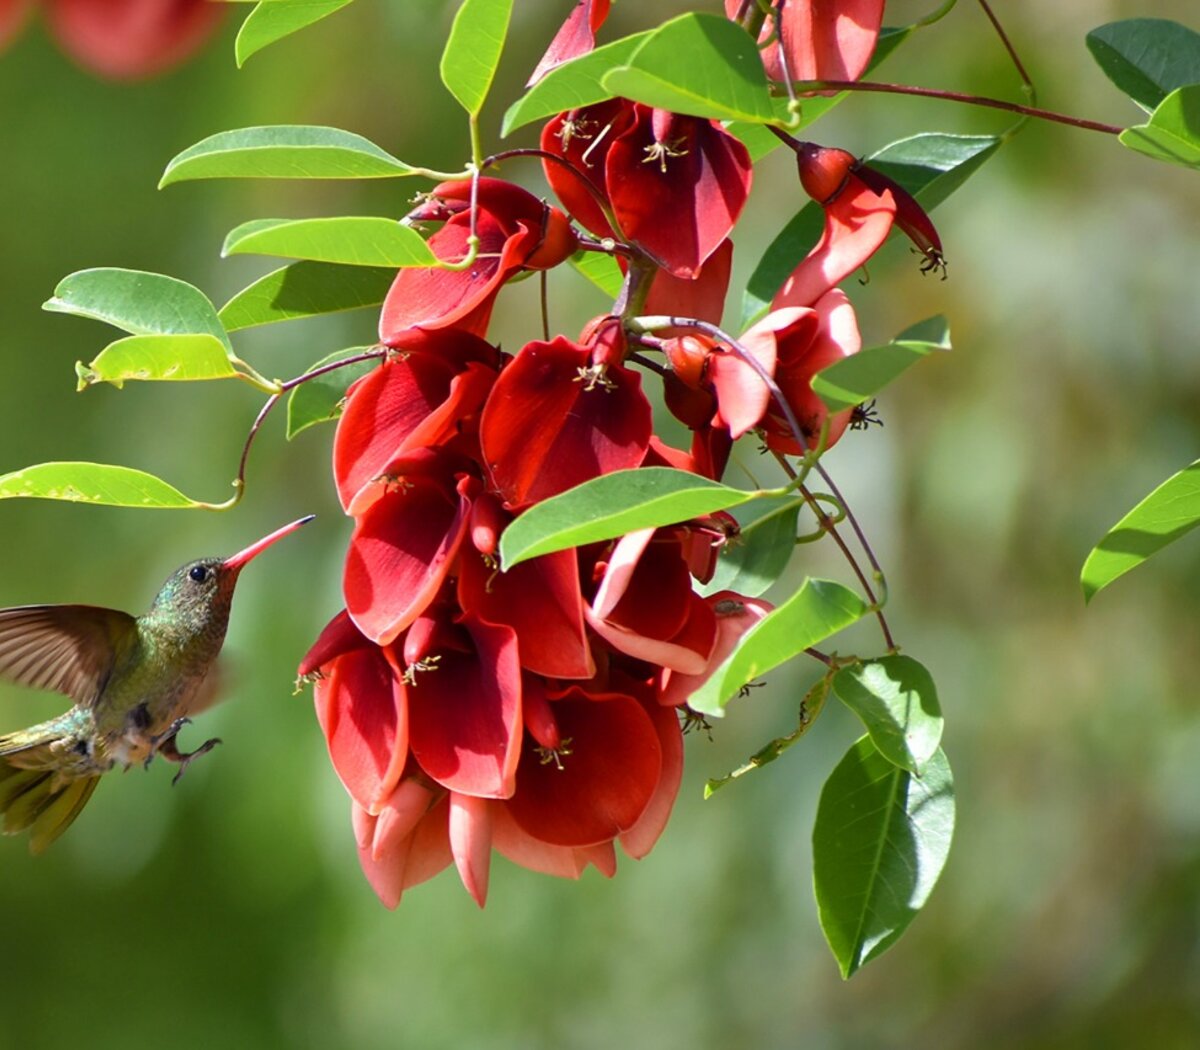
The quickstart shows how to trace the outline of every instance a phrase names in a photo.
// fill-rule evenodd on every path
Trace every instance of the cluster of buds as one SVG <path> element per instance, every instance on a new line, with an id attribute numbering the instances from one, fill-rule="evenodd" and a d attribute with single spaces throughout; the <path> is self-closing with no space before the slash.
<path id="1" fill-rule="evenodd" d="M 909 200 L 839 152 L 795 142 L 802 184 L 826 209 L 826 233 L 781 289 L 766 317 L 735 341 L 717 330 L 729 279 L 734 227 L 749 193 L 753 169 L 745 147 L 718 123 L 615 99 L 552 118 L 540 137 L 545 175 L 563 210 L 508 182 L 490 176 L 442 183 L 408 217 L 442 226 L 428 239 L 433 254 L 452 267 L 402 269 L 382 308 L 379 337 L 390 353 L 349 389 L 334 441 L 334 478 L 341 504 L 355 522 L 343 576 L 344 609 L 326 627 L 299 669 L 315 681 L 315 706 L 334 766 L 350 797 L 362 869 L 384 904 L 453 863 L 470 895 L 484 904 L 493 849 L 529 869 L 575 878 L 590 864 L 611 876 L 618 842 L 635 859 L 649 852 L 665 825 L 681 781 L 687 700 L 770 608 L 765 602 L 727 591 L 701 597 L 692 584 L 709 580 L 736 524 L 724 513 L 545 555 L 500 572 L 497 541 L 508 522 L 542 501 L 614 470 L 664 465 L 719 480 L 735 440 L 750 431 L 781 455 L 834 444 L 849 422 L 849 411 L 830 419 L 808 385 L 815 372 L 861 346 L 854 311 L 837 285 L 881 245 Z M 626 272 L 625 289 L 612 312 L 590 321 L 579 336 L 532 339 L 510 356 L 487 341 L 492 308 L 506 283 L 524 272 L 559 266 L 579 249 L 610 251 Z M 665 404 L 692 432 L 690 448 L 674 448 L 657 435 L 638 365 L 659 352 Z M 588 49 L 607 3 L 579 3 L 540 70 Z M 645 315 L 669 317 L 657 336 L 649 333 Z"/>

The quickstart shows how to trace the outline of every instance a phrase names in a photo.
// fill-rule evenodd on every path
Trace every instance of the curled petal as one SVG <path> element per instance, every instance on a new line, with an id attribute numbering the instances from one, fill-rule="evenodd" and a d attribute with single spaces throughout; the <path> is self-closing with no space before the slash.
<path id="1" fill-rule="evenodd" d="M 730 437 L 735 440 L 758 425 L 771 399 L 771 393 L 759 371 L 729 348 L 710 358 L 709 371 L 717 399 L 719 421 L 729 430 Z M 785 322 L 780 312 L 769 315 L 745 333 L 739 342 L 744 350 L 757 362 L 768 376 L 774 376 L 777 362 L 777 327 Z"/>
<path id="2" fill-rule="evenodd" d="M 652 425 L 650 404 L 642 392 L 639 375 L 619 365 L 591 366 L 589 350 L 560 337 L 549 343 L 537 342 L 526 344 L 498 377 L 483 411 L 480 427 L 481 448 L 493 485 L 511 508 L 539 501 L 602 474 L 640 464 L 648 446 Z"/>
<path id="3" fill-rule="evenodd" d="M 564 750 L 547 762 L 531 747 L 526 747 L 517 775 L 517 791 L 506 805 L 519 826 L 533 837 L 552 845 L 580 847 L 606 842 L 635 825 L 652 798 L 662 773 L 662 748 L 653 723 L 641 704 L 630 697 L 617 695 L 601 701 L 591 700 L 576 687 L 555 703 L 555 713 L 566 743 Z"/>
<path id="4" fill-rule="evenodd" d="M 403 778 L 389 797 L 378 807 L 377 820 L 371 845 L 374 856 L 378 858 L 402 840 L 409 837 L 440 796 L 414 777 Z"/>
<path id="5" fill-rule="evenodd" d="M 337 657 L 354 649 L 370 647 L 372 643 L 362 634 L 344 609 L 327 624 L 302 661 L 297 672 L 299 676 L 303 677 L 322 671 Z"/>
<path id="6" fill-rule="evenodd" d="M 404 687 L 381 649 L 373 646 L 353 650 L 337 658 L 325 676 L 316 683 L 314 693 L 317 716 L 336 772 L 352 798 L 362 807 L 373 812 L 394 789 L 403 770 L 408 748 L 407 713 Z"/>
<path id="7" fill-rule="evenodd" d="M 216 28 L 224 14 L 224 5 L 201 0 L 52 0 L 46 6 L 45 15 L 52 32 L 64 50 L 82 66 L 104 77 L 117 80 L 133 80 L 158 74 L 184 61 L 204 43 Z"/>
<path id="8" fill-rule="evenodd" d="M 455 792 L 449 792 L 449 838 L 452 854 L 463 885 L 481 909 L 486 904 L 492 847 L 491 814 L 488 800 Z"/>
<path id="9" fill-rule="evenodd" d="M 370 815 L 355 803 L 352 809 L 352 821 L 358 846 L 360 865 L 368 881 L 383 904 L 389 908 L 396 908 L 405 890 L 427 880 L 446 868 L 452 860 L 448 832 L 448 800 L 443 798 L 427 811 L 410 834 L 403 838 L 390 837 L 381 841 L 379 830 L 382 819 Z"/>
<path id="10" fill-rule="evenodd" d="M 715 613 L 716 640 L 706 665 L 698 674 L 683 674 L 668 670 L 664 676 L 664 684 L 658 703 L 670 706 L 684 705 L 691 695 L 704 684 L 715 670 L 732 652 L 744 634 L 764 617 L 774 607 L 769 603 L 759 599 L 746 598 L 731 591 L 722 591 L 703 599 Z"/>
<path id="11" fill-rule="evenodd" d="M 650 852 L 666 825 L 681 783 L 683 770 L 683 740 L 679 718 L 673 709 L 659 707 L 648 711 L 659 737 L 662 756 L 662 767 L 659 782 L 648 804 L 636 823 L 619 837 L 623 848 L 633 859 L 640 859 Z"/>
<path id="12" fill-rule="evenodd" d="M 417 674 L 415 686 L 409 687 L 410 745 L 414 757 L 429 777 L 455 792 L 490 798 L 507 798 L 513 793 L 522 735 L 521 677 L 515 632 L 507 627 L 488 624 L 467 613 L 461 618 L 460 647 L 443 649 L 428 669 Z"/>

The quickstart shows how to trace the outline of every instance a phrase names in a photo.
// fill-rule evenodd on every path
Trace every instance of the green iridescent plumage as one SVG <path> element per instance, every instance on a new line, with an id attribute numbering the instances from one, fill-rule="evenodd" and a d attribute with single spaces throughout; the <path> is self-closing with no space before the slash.
<path id="1" fill-rule="evenodd" d="M 76 706 L 52 720 L 0 737 L 0 808 L 4 834 L 29 830 L 31 851 L 40 853 L 67 828 L 87 802 L 104 772 L 141 762 L 147 765 L 156 755 L 180 764 L 180 776 L 189 761 L 220 743 L 214 738 L 187 755 L 178 751 L 174 738 L 184 723 L 213 700 L 210 672 L 223 644 L 237 578 L 244 565 L 273 542 L 310 520 L 311 516 L 292 523 L 228 559 L 209 558 L 187 563 L 170 576 L 145 615 L 136 618 L 116 610 L 81 605 L 31 606 L 0 609 L 0 679 L 62 693 L 74 700 Z"/>

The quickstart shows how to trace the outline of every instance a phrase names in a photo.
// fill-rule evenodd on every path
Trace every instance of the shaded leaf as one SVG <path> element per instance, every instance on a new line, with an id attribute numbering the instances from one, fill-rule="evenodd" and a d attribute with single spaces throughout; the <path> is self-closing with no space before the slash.
<path id="1" fill-rule="evenodd" d="M 134 335 L 175 334 L 209 334 L 218 339 L 227 349 L 232 349 L 228 337 L 212 303 L 200 290 L 185 282 L 159 274 L 115 268 L 96 268 L 73 273 L 59 283 L 52 298 L 42 305 L 44 310 L 71 314 L 103 321 Z"/>
<path id="2" fill-rule="evenodd" d="M 91 385 L 106 382 L 120 388 L 126 380 L 165 381 L 185 381 L 236 378 L 239 374 L 234 367 L 224 344 L 213 336 L 205 334 L 153 335 L 130 336 L 111 343 L 88 365 L 77 363 L 78 387 L 80 391 Z"/>
<path id="3" fill-rule="evenodd" d="M 709 13 L 689 13 L 674 18 L 653 31 L 623 66 L 614 68 L 602 77 L 602 84 L 610 93 L 673 112 L 722 120 L 771 121 L 775 119 L 763 66 L 754 41 L 739 25 L 725 18 Z"/>
<path id="4" fill-rule="evenodd" d="M 368 359 L 322 374 L 295 387 L 288 396 L 287 437 L 289 441 L 308 427 L 324 422 L 336 420 L 341 414 L 341 403 L 351 382 L 378 366 L 378 359 Z M 371 348 L 362 346 L 342 350 L 326 356 L 313 364 L 305 371 L 311 371 L 339 360 L 356 356 Z"/>
<path id="5" fill-rule="evenodd" d="M 332 179 L 398 177 L 413 174 L 415 170 L 360 135 L 330 127 L 299 125 L 278 125 L 253 127 L 219 132 L 184 150 L 169 162 L 159 183 L 160 188 L 180 181 L 210 178 L 319 178 Z"/>
<path id="6" fill-rule="evenodd" d="M 692 473 L 664 467 L 641 467 L 605 474 L 530 507 L 506 528 L 499 543 L 504 570 L 545 553 L 620 536 L 639 529 L 679 523 L 754 499 L 757 493 L 731 488 Z"/>
<path id="7" fill-rule="evenodd" d="M 864 724 L 876 749 L 890 762 L 917 775 L 922 775 L 926 764 L 938 750 L 943 730 L 943 720 L 935 686 L 930 674 L 918 661 L 899 653 L 843 667 L 833 679 L 833 686 L 840 699 L 857 714 Z"/>
<path id="8" fill-rule="evenodd" d="M 845 978 L 882 953 L 898 939 L 925 904 L 942 871 L 950 849 L 955 820 L 954 788 L 949 764 L 940 749 L 928 762 L 924 775 L 919 778 L 889 762 L 875 748 L 869 737 L 863 737 L 851 747 L 822 788 L 813 834 L 814 887 L 822 928 Z"/>
<path id="9" fill-rule="evenodd" d="M 1200 33 L 1173 21 L 1153 18 L 1136 18 L 1106 24 L 1088 32 L 1086 45 L 1102 71 L 1118 88 L 1149 113 L 1174 89 L 1200 82 Z"/>
<path id="10" fill-rule="evenodd" d="M 1200 84 L 1174 90 L 1154 111 L 1148 123 L 1127 128 L 1119 135 L 1119 141 L 1128 148 L 1159 160 L 1200 170 Z"/>
<path id="11" fill-rule="evenodd" d="M 435 265 L 437 261 L 424 240 L 415 230 L 392 219 L 377 217 L 328 217 L 298 220 L 262 219 L 243 223 L 228 234 L 222 249 L 223 256 L 252 253 L 292 257 L 304 260 L 345 265 L 394 268 Z"/>
<path id="12" fill-rule="evenodd" d="M 513 0 L 463 0 L 454 20 L 439 66 L 442 82 L 470 115 L 478 115 L 489 90 L 502 52 L 511 14 Z"/>
<path id="13" fill-rule="evenodd" d="M 756 500 L 731 511 L 741 527 L 737 537 L 722 548 L 712 580 L 697 589 L 703 596 L 730 589 L 747 597 L 760 597 L 781 577 L 795 549 L 797 522 L 801 504 L 796 500 L 778 501 Z"/>
<path id="14" fill-rule="evenodd" d="M 745 634 L 736 649 L 689 699 L 689 706 L 698 713 L 722 717 L 727 703 L 752 681 L 857 621 L 869 611 L 866 603 L 855 593 L 835 582 L 809 578 L 799 590 L 760 621 Z"/>
<path id="15" fill-rule="evenodd" d="M 1081 578 L 1085 599 L 1089 601 L 1097 592 L 1165 547 L 1193 530 L 1200 522 L 1200 459 L 1163 482 L 1114 525 L 1089 554 L 1082 569 Z"/>
<path id="16" fill-rule="evenodd" d="M 243 22 L 235 42 L 235 64 L 240 68 L 251 55 L 299 30 L 324 18 L 349 4 L 352 0 L 264 0 L 257 4 Z"/>
<path id="17" fill-rule="evenodd" d="M 395 268 L 374 268 L 301 261 L 272 271 L 238 293 L 220 309 L 219 317 L 229 331 L 282 321 L 381 305 L 396 276 Z"/>
<path id="18" fill-rule="evenodd" d="M 32 466 L 0 476 L 0 498 L 36 498 L 104 505 L 156 509 L 175 509 L 209 507 L 213 505 L 193 501 L 159 478 L 136 469 L 112 465 L 83 462 L 51 462 Z"/>
<path id="19" fill-rule="evenodd" d="M 889 344 L 864 350 L 836 362 L 818 373 L 811 379 L 811 386 L 831 412 L 837 412 L 869 400 L 916 361 L 932 352 L 950 349 L 948 324 L 944 316 L 939 315 L 917 324 L 899 335 Z"/>

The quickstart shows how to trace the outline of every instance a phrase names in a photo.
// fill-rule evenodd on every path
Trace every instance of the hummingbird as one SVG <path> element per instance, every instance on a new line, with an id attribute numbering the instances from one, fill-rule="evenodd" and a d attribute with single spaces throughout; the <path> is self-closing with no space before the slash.
<path id="1" fill-rule="evenodd" d="M 190 716 L 213 700 L 210 673 L 224 641 L 236 582 L 243 567 L 269 546 L 313 519 L 310 515 L 282 527 L 229 558 L 201 558 L 181 566 L 165 581 L 148 612 L 138 618 L 114 609 L 85 605 L 36 605 L 0 609 L 0 680 L 65 694 L 75 705 L 57 718 L 0 737 L 0 811 L 5 835 L 30 830 L 30 852 L 40 854 L 68 828 L 88 801 L 103 774 L 118 766 L 127 769 L 137 761 L 148 767 L 156 755 L 180 765 L 176 783 L 189 763 L 221 742 L 214 737 L 189 754 L 179 751 L 175 738 Z"/>

